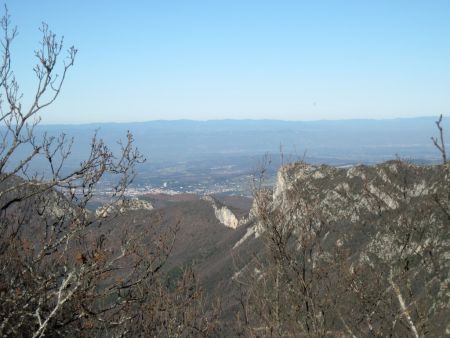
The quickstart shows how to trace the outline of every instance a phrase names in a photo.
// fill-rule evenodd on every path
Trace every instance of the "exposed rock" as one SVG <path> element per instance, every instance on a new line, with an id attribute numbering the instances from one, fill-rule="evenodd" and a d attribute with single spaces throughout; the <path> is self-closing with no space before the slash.
<path id="1" fill-rule="evenodd" d="M 254 227 L 249 227 L 246 232 L 244 236 L 237 242 L 235 244 L 233 247 L 233 249 L 235 249 L 243 243 L 253 235 L 255 235 L 256 234 L 255 229 Z"/>
<path id="2" fill-rule="evenodd" d="M 90 213 L 87 209 L 82 208 L 78 208 L 76 204 L 71 202 L 67 196 L 54 188 L 48 188 L 52 182 L 26 180 L 18 176 L 13 175 L 0 183 L 0 204 L 4 201 L 17 199 L 18 201 L 24 198 L 24 202 L 20 204 L 22 209 L 26 205 L 27 212 L 31 212 L 50 219 L 61 219 L 67 216 L 74 217 L 88 217 Z M 45 191 L 45 193 L 36 193 L 41 190 Z"/>
<path id="3" fill-rule="evenodd" d="M 126 211 L 139 210 L 151 210 L 154 208 L 150 202 L 136 198 L 128 200 L 120 200 L 114 204 L 108 204 L 100 207 L 96 209 L 96 216 L 98 217 L 105 218 L 112 214 L 117 213 L 125 213 Z"/>
<path id="4" fill-rule="evenodd" d="M 299 202 L 298 197 L 303 199 L 308 194 L 319 203 L 323 213 L 335 220 L 353 217 L 354 222 L 358 221 L 362 213 L 374 214 L 380 211 L 393 210 L 399 208 L 398 201 L 404 197 L 408 199 L 421 198 L 436 194 L 439 187 L 439 167 L 422 167 L 396 161 L 392 161 L 375 166 L 367 166 L 361 165 L 348 168 L 338 168 L 327 166 L 314 166 L 301 163 L 288 164 L 279 170 L 272 198 L 273 207 L 291 208 L 294 204 Z M 408 170 L 408 190 L 405 196 L 403 174 L 404 170 Z M 257 212 L 252 209 L 251 214 Z"/>
<path id="5" fill-rule="evenodd" d="M 211 203 L 212 208 L 213 207 L 215 215 L 219 222 L 228 227 L 234 229 L 236 229 L 241 223 L 233 212 L 226 206 L 219 204 L 213 197 L 209 196 L 204 196 L 203 199 Z"/>
<path id="6" fill-rule="evenodd" d="M 447 189 L 448 179 L 444 165 L 420 166 L 400 161 L 392 161 L 374 166 L 359 165 L 348 168 L 339 168 L 328 166 L 315 166 L 302 163 L 289 164 L 279 170 L 274 191 L 263 190 L 256 197 L 250 215 L 254 223 L 235 244 L 234 248 L 239 250 L 269 229 L 262 222 L 259 213 L 263 210 L 270 227 L 287 226 L 292 227 L 291 249 L 301 255 L 301 242 L 306 238 L 315 238 L 320 244 L 320 253 L 312 257 L 314 263 L 319 262 L 333 263 L 333 252 L 344 252 L 348 254 L 346 263 L 352 278 L 360 277 L 368 291 L 394 301 L 392 307 L 398 306 L 402 312 L 406 295 L 410 295 L 409 304 L 426 314 L 431 333 L 443 333 L 448 325 L 440 320 L 450 315 L 450 294 L 449 290 L 450 270 L 449 254 L 450 250 L 449 211 Z M 324 230 L 317 231 L 322 225 Z"/>

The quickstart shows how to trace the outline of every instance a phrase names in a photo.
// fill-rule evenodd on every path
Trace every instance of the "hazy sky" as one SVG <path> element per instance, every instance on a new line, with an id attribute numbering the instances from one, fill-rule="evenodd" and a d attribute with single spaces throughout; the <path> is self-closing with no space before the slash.
<path id="1" fill-rule="evenodd" d="M 45 21 L 55 33 L 65 36 L 66 46 L 74 44 L 80 51 L 60 98 L 43 116 L 45 122 L 143 121 L 157 119 L 175 119 L 268 118 L 296 120 L 352 118 L 380 118 L 450 114 L 450 1 L 423 0 L 351 1 L 340 0 L 278 1 L 215 0 L 107 1 L 8 0 L 7 4 L 13 21 L 20 30 L 13 48 L 13 66 L 27 100 L 36 83 L 32 70 L 34 64 L 33 51 L 38 46 L 40 22 Z"/>

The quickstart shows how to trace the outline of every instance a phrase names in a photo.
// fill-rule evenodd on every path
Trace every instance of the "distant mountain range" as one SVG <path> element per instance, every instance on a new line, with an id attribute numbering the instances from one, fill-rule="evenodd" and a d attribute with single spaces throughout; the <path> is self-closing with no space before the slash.
<path id="1" fill-rule="evenodd" d="M 147 159 L 147 163 L 139 167 L 140 183 L 150 182 L 154 185 L 161 185 L 168 180 L 170 189 L 188 184 L 192 181 L 203 181 L 207 187 L 227 178 L 248 175 L 258 164 L 266 153 L 272 154 L 273 172 L 278 168 L 281 161 L 280 148 L 284 154 L 284 161 L 303 159 L 310 163 L 320 164 L 343 165 L 359 163 L 378 163 L 398 156 L 420 163 L 431 163 L 439 160 L 439 154 L 433 147 L 430 137 L 437 134 L 435 123 L 437 117 L 419 117 L 378 120 L 363 119 L 347 120 L 297 121 L 263 120 L 221 120 L 199 121 L 188 120 L 156 121 L 129 123 L 107 123 L 76 125 L 39 125 L 38 134 L 46 132 L 54 136 L 62 132 L 75 139 L 71 158 L 67 164 L 71 166 L 77 165 L 88 153 L 90 140 L 95 131 L 113 148 L 117 147 L 117 140 L 124 138 L 127 129 L 133 133 L 137 147 Z M 445 130 L 450 131 L 450 120 L 444 118 L 443 125 Z M 176 181 L 176 186 L 170 183 Z M 213 177 L 212 181 L 206 179 Z"/>
<path id="2" fill-rule="evenodd" d="M 200 286 L 205 292 L 205 306 L 209 311 L 216 299 L 220 299 L 221 312 L 219 318 L 223 326 L 223 336 L 237 336 L 239 318 L 249 313 L 246 325 L 254 332 L 259 332 L 272 304 L 280 304 L 286 332 L 296 332 L 279 336 L 296 336 L 311 305 L 320 308 L 324 329 L 333 336 L 347 336 L 347 331 L 355 331 L 360 336 L 411 336 L 411 328 L 433 337 L 444 336 L 449 330 L 449 272 L 448 255 L 450 243 L 448 201 L 448 177 L 444 166 L 419 166 L 399 161 L 390 161 L 376 166 L 363 165 L 341 168 L 294 163 L 283 166 L 280 170 L 273 190 L 259 189 L 253 201 L 243 197 L 216 195 L 204 198 L 191 194 L 175 195 L 145 194 L 134 200 L 118 204 L 118 217 L 109 217 L 108 213 L 80 212 L 65 199 L 66 195 L 53 191 L 43 193 L 16 204 L 8 215 L 26 217 L 27 226 L 23 226 L 24 243 L 37 243 L 36 238 L 46 238 L 47 220 L 56 217 L 64 220 L 67 214 L 82 215 L 87 218 L 96 215 L 101 219 L 88 228 L 89 240 L 101 248 L 105 240 L 109 252 L 115 253 L 115 243 L 123 243 L 123 233 L 139 234 L 149 251 L 167 229 L 175 229 L 169 257 L 161 269 L 169 289 L 181 278 L 184 268 L 192 266 Z M 20 179 L 14 176 L 0 186 L 2 192 L 13 186 L 17 186 Z M 32 195 L 34 184 L 25 184 L 19 192 Z M 16 196 L 3 195 L 15 202 Z M 75 245 L 71 257 L 80 249 Z M 86 256 L 80 255 L 82 263 Z"/>
<path id="3" fill-rule="evenodd" d="M 260 155 L 266 152 L 277 153 L 281 144 L 287 153 L 302 156 L 306 150 L 309 156 L 316 158 L 338 158 L 350 161 L 370 162 L 390 158 L 396 154 L 418 158 L 435 158 L 437 154 L 430 153 L 432 146 L 429 138 L 436 133 L 435 124 L 436 117 L 422 117 L 418 118 L 403 118 L 384 120 L 371 120 L 367 119 L 349 120 L 297 121 L 262 120 L 221 120 L 199 121 L 188 120 L 156 121 L 129 123 L 110 123 L 75 125 L 41 125 L 38 130 L 54 133 L 63 132 L 76 138 L 75 154 L 82 154 L 88 140 L 95 130 L 110 144 L 114 144 L 128 129 L 134 134 L 137 146 L 152 162 L 190 160 L 195 160 L 202 156 Z M 450 120 L 444 120 L 444 128 L 450 130 Z"/>

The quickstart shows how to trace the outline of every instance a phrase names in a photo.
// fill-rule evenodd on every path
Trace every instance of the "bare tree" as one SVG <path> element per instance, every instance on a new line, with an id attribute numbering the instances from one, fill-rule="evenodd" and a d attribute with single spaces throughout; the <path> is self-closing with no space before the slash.
<path id="1" fill-rule="evenodd" d="M 144 160 L 133 144 L 133 136 L 128 132 L 125 142 L 120 143 L 120 152 L 116 154 L 95 134 L 91 140 L 89 156 L 75 169 L 69 171 L 66 166 L 74 140 L 65 135 L 55 136 L 39 133 L 40 113 L 58 98 L 67 75 L 74 63 L 78 51 L 73 47 L 69 48 L 64 59 L 63 40 L 58 38 L 44 23 L 41 28 L 42 39 L 35 53 L 37 63 L 34 69 L 37 82 L 31 105 L 24 107 L 19 85 L 11 68 L 11 45 L 17 35 L 17 29 L 11 25 L 7 8 L 1 21 L 2 33 L 2 58 L 0 68 L 1 105 L 0 120 L 0 336 L 33 337 L 74 335 L 83 336 L 126 336 L 144 326 L 142 313 L 156 310 L 161 303 L 155 290 L 163 290 L 160 273 L 173 244 L 176 229 L 161 229 L 157 227 L 132 225 L 126 218 L 119 219 L 122 223 L 111 222 L 119 216 L 114 212 L 107 217 L 98 217 L 86 208 L 100 181 L 107 176 L 114 185 L 110 205 L 115 205 L 124 199 L 127 188 L 134 178 L 136 165 Z M 170 316 L 178 316 L 200 296 L 198 291 L 176 306 L 179 312 L 170 311 Z M 46 163 L 45 174 L 39 174 L 33 167 L 37 160 Z M 197 329 L 204 335 L 210 327 L 202 322 Z"/>
<path id="2" fill-rule="evenodd" d="M 440 153 L 442 157 L 443 163 L 446 164 L 447 162 L 446 149 L 444 139 L 444 131 L 442 125 L 443 116 L 442 113 L 439 117 L 439 119 L 435 122 L 439 132 L 439 137 L 431 137 L 431 139 L 433 143 Z"/>
<path id="3" fill-rule="evenodd" d="M 397 160 L 374 166 L 357 166 L 350 169 L 341 169 L 325 166 L 312 166 L 301 163 L 287 164 L 280 169 L 277 188 L 273 192 L 262 184 L 256 186 L 253 211 L 256 217 L 254 228 L 267 249 L 257 254 L 250 263 L 241 268 L 236 279 L 241 291 L 237 333 L 243 336 L 260 337 L 393 336 L 445 336 L 450 330 L 448 318 L 450 314 L 448 286 L 450 273 L 448 254 L 450 250 L 450 239 L 448 209 L 449 179 L 441 118 L 437 121 L 440 137 L 432 140 L 443 157 L 443 165 L 421 167 L 405 161 Z"/>
<path id="4" fill-rule="evenodd" d="M 447 322 L 440 319 L 449 314 L 448 296 L 443 290 L 448 282 L 449 268 L 446 257 L 449 247 L 448 219 L 436 201 L 445 198 L 445 176 L 442 166 L 428 167 L 419 167 L 405 161 L 398 160 L 378 169 L 378 173 L 363 179 L 363 197 L 373 212 L 365 217 L 365 227 L 370 234 L 366 238 L 367 243 L 357 255 L 347 258 L 350 263 L 349 268 L 342 271 L 342 277 L 347 287 L 343 293 L 355 300 L 351 303 L 345 305 L 340 310 L 348 313 L 351 305 L 355 319 L 347 323 L 356 334 L 422 336 L 442 334 L 446 329 Z"/>
<path id="5" fill-rule="evenodd" d="M 157 337 L 217 337 L 221 335 L 221 324 L 220 320 L 221 308 L 219 301 L 212 304 L 206 304 L 205 294 L 199 285 L 193 269 L 190 266 L 183 271 L 182 276 L 175 282 L 172 290 L 159 281 L 158 287 L 152 286 L 148 289 L 147 298 L 148 300 L 143 308 L 142 316 L 143 320 L 136 324 L 131 336 Z"/>
<path id="6" fill-rule="evenodd" d="M 320 211 L 320 196 L 317 192 L 322 188 L 303 185 L 298 185 L 286 195 L 282 196 L 264 187 L 264 184 L 258 183 L 255 191 L 253 211 L 256 215 L 257 229 L 266 249 L 254 256 L 251 262 L 245 266 L 236 281 L 245 290 L 240 297 L 241 310 L 238 320 L 238 333 L 245 336 L 284 337 L 295 337 L 302 336 L 325 337 L 332 326 L 333 318 L 328 314 L 333 297 L 330 292 L 329 263 L 323 256 L 322 238 L 332 228 Z M 282 171 L 291 166 L 287 165 Z"/>

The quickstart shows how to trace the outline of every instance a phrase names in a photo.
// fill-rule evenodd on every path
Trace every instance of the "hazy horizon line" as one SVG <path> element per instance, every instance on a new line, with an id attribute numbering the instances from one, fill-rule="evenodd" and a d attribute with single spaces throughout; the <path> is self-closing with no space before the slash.
<path id="1" fill-rule="evenodd" d="M 116 124 L 118 125 L 123 124 L 137 124 L 159 122 L 197 122 L 201 123 L 216 122 L 223 122 L 227 121 L 234 122 L 248 122 L 252 121 L 259 122 L 283 122 L 300 123 L 298 122 L 307 123 L 321 122 L 366 121 L 387 121 L 402 120 L 425 119 L 439 119 L 440 114 L 435 115 L 427 115 L 408 117 L 396 117 L 374 118 L 353 118 L 331 119 L 310 119 L 300 120 L 282 119 L 260 118 L 262 119 L 244 118 L 240 119 L 236 118 L 202 119 L 160 119 L 137 121 L 114 121 L 92 122 L 77 122 L 73 123 L 67 122 L 54 122 L 56 123 L 48 122 L 41 122 L 39 126 L 74 126 L 93 125 Z M 443 118 L 447 118 L 449 116 L 442 114 Z"/>

